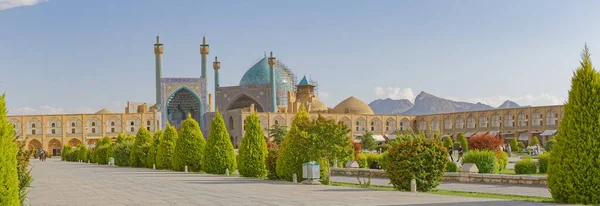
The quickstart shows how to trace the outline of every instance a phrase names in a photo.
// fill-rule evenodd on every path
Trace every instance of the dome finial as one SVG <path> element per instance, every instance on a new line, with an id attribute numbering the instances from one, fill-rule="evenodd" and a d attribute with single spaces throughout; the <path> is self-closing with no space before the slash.
<path id="1" fill-rule="evenodd" d="M 206 38 L 207 37 L 203 36 L 203 44 L 206 44 Z"/>
<path id="2" fill-rule="evenodd" d="M 160 44 L 160 37 L 158 34 L 156 37 L 156 44 Z"/>
<path id="3" fill-rule="evenodd" d="M 264 52 L 264 56 L 266 59 L 267 55 L 267 52 L 265 50 Z"/>

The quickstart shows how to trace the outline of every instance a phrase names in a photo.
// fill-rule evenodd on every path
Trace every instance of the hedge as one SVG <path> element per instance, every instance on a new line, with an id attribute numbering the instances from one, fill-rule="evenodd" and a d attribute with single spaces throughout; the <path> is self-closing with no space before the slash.
<path id="1" fill-rule="evenodd" d="M 534 174 L 537 172 L 537 168 L 535 163 L 532 159 L 526 158 L 528 159 L 523 159 L 518 161 L 515 165 L 515 173 L 518 174 Z"/>
<path id="2" fill-rule="evenodd" d="M 490 173 L 494 174 L 499 172 L 499 165 L 496 154 L 494 151 L 484 150 L 472 150 L 464 155 L 463 154 L 463 159 L 461 163 L 463 165 L 467 163 L 472 163 L 476 165 L 479 171 L 479 173 Z"/>

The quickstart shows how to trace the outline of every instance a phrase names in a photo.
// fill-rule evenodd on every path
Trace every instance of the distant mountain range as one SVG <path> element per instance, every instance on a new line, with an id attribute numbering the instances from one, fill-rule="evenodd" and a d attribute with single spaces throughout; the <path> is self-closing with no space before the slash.
<path id="1" fill-rule="evenodd" d="M 420 92 L 416 98 L 414 104 L 406 99 L 397 100 L 389 99 L 379 99 L 372 102 L 369 105 L 376 114 L 393 114 L 416 115 L 423 115 L 445 113 L 488 110 L 496 109 L 517 108 L 522 107 L 514 102 L 507 100 L 497 108 L 478 102 L 479 103 L 459 102 L 450 100 L 434 96 L 425 92 Z"/>

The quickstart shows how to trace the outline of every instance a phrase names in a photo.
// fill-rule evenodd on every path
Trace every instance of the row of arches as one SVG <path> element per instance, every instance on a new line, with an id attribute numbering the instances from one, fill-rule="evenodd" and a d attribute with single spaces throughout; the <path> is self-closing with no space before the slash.
<path id="1" fill-rule="evenodd" d="M 145 126 L 150 132 L 154 132 L 158 122 L 152 118 L 147 118 L 144 123 L 139 117 L 128 117 L 125 122 L 125 130 L 123 130 L 121 119 L 113 116 L 108 118 L 103 126 L 102 122 L 99 118 L 93 117 L 87 120 L 86 124 L 84 125 L 80 118 L 74 117 L 68 119 L 64 125 L 61 120 L 55 117 L 48 119 L 44 128 L 41 121 L 36 118 L 29 119 L 25 126 L 16 118 L 8 120 L 13 124 L 13 128 L 15 132 L 15 136 L 22 136 L 23 125 L 27 135 L 29 136 L 36 135 L 42 135 L 44 129 L 47 136 L 62 136 L 63 132 L 69 135 L 81 135 L 85 131 L 88 136 L 102 136 L 104 127 L 106 133 L 121 133 L 136 134 L 140 127 Z"/>
<path id="2" fill-rule="evenodd" d="M 466 116 L 458 115 L 454 118 L 448 116 L 443 119 L 443 130 L 462 129 L 491 128 L 497 128 L 504 127 L 504 128 L 536 126 L 540 127 L 544 125 L 549 126 L 553 126 L 558 125 L 559 115 L 557 111 L 553 109 L 546 110 L 545 116 L 538 108 L 529 115 L 529 113 L 525 111 L 520 111 L 516 117 L 512 111 L 508 111 L 503 114 L 499 112 L 494 112 L 490 117 L 485 113 L 481 113 L 477 119 L 473 113 Z M 425 118 L 420 118 L 418 124 L 418 129 L 422 131 L 430 130 L 433 131 L 440 131 L 440 121 L 436 116 L 427 124 Z"/>
<path id="3" fill-rule="evenodd" d="M 33 139 L 28 142 L 26 146 L 27 149 L 34 150 L 38 152 L 41 150 L 45 150 L 50 154 L 54 156 L 57 156 L 61 154 L 61 149 L 62 151 L 63 143 L 58 139 L 54 138 L 47 142 L 46 147 L 43 147 L 41 142 L 37 139 Z M 77 147 L 78 145 L 83 144 L 81 140 L 77 138 L 72 138 L 66 143 L 69 145 L 73 147 Z"/>

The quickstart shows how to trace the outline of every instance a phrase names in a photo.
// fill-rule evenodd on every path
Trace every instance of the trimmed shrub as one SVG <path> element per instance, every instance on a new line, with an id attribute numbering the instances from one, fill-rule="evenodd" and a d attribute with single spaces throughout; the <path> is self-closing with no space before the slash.
<path id="1" fill-rule="evenodd" d="M 222 116 L 218 110 L 217 110 L 215 118 L 211 121 L 211 126 L 207 144 L 206 145 L 202 161 L 202 167 L 205 172 L 212 174 L 225 174 L 227 168 L 231 174 L 235 170 L 236 166 L 235 156 L 235 152 L 228 133 Z"/>
<path id="2" fill-rule="evenodd" d="M 445 171 L 446 172 L 459 172 L 459 168 L 456 164 L 455 162 L 449 160 L 446 164 Z"/>
<path id="3" fill-rule="evenodd" d="M 360 167 L 363 168 L 370 168 L 370 165 L 375 161 L 377 161 L 379 164 L 381 161 L 381 155 L 373 153 L 361 153 L 359 156 L 359 160 L 361 161 L 358 161 Z"/>
<path id="4" fill-rule="evenodd" d="M 498 161 L 499 171 L 503 171 L 507 168 L 508 162 L 508 153 L 507 153 L 503 151 L 497 150 L 496 152 L 495 150 L 496 156 Z"/>
<path id="5" fill-rule="evenodd" d="M 309 152 L 306 147 L 309 143 L 309 136 L 308 129 L 310 125 L 310 118 L 303 105 L 300 110 L 293 119 L 291 128 L 284 139 L 280 147 L 279 156 L 277 160 L 276 167 L 277 175 L 282 179 L 292 181 L 293 174 L 297 174 L 299 182 L 302 180 L 302 164 L 311 161 Z"/>
<path id="6" fill-rule="evenodd" d="M 520 150 L 519 145 L 516 139 L 517 138 L 512 138 L 510 142 L 511 152 L 519 152 Z"/>
<path id="7" fill-rule="evenodd" d="M 401 191 L 409 191 L 411 179 L 415 179 L 417 183 L 417 190 L 421 192 L 426 192 L 438 186 L 443 178 L 444 168 L 447 162 L 447 150 L 440 141 L 432 141 L 428 140 L 422 135 L 416 135 L 406 141 L 400 141 L 389 150 L 389 154 L 387 160 L 387 173 L 391 184 L 397 189 Z"/>
<path id="8" fill-rule="evenodd" d="M 151 144 L 149 149 L 147 158 L 146 159 L 146 163 L 145 163 L 147 168 L 153 168 L 153 164 L 154 166 L 156 163 L 157 151 L 161 140 L 163 135 L 163 131 L 161 130 L 159 130 L 155 132 L 152 140 L 152 144 Z"/>
<path id="9" fill-rule="evenodd" d="M 453 147 L 454 147 L 454 142 L 453 142 L 451 137 L 449 136 L 447 136 L 443 138 L 443 141 L 444 147 L 448 148 Z M 464 146 L 463 149 L 464 151 Z"/>
<path id="10" fill-rule="evenodd" d="M 269 146 L 267 158 L 266 163 L 266 167 L 268 171 L 267 177 L 270 179 L 279 179 L 277 175 L 276 169 L 276 165 L 279 152 L 279 149 L 276 143 L 274 144 L 269 144 Z"/>
<path id="11" fill-rule="evenodd" d="M 533 136 L 532 139 L 531 144 L 528 144 L 531 146 L 540 145 L 540 143 L 537 136 Z"/>
<path id="12" fill-rule="evenodd" d="M 174 154 L 175 146 L 178 136 L 177 131 L 174 127 L 167 123 L 167 127 L 163 134 L 158 146 L 156 160 L 156 165 L 157 169 L 172 169 L 172 158 Z"/>
<path id="13" fill-rule="evenodd" d="M 117 143 L 115 144 L 114 155 L 115 160 L 115 164 L 119 166 L 132 166 L 130 160 L 131 162 L 131 153 L 133 149 L 134 145 L 134 140 L 128 139 L 124 139 Z"/>
<path id="14" fill-rule="evenodd" d="M 553 146 L 556 142 L 555 138 L 553 137 L 549 139 L 546 143 L 545 150 L 548 152 L 550 152 Z"/>
<path id="15" fill-rule="evenodd" d="M 494 151 L 484 150 L 472 150 L 464 155 L 463 154 L 463 159 L 461 163 L 462 164 L 471 163 L 475 164 L 478 168 L 479 169 L 479 173 L 490 173 L 494 174 L 499 172 L 499 164 L 497 159 L 496 154 Z"/>
<path id="16" fill-rule="evenodd" d="M 150 132 L 144 127 L 140 127 L 135 137 L 134 145 L 131 149 L 129 162 L 131 166 L 136 167 L 144 167 L 146 162 L 146 160 L 150 146 L 152 142 L 152 136 Z"/>
<path id="17" fill-rule="evenodd" d="M 96 159 L 98 164 L 108 164 L 108 160 L 112 155 L 113 157 L 114 149 L 113 143 L 108 143 L 110 144 L 103 144 L 95 149 L 96 153 Z"/>
<path id="18" fill-rule="evenodd" d="M 245 133 L 243 137 L 241 145 L 239 149 L 238 170 L 240 174 L 245 177 L 264 177 L 267 173 L 266 162 L 268 154 L 267 146 L 264 140 L 264 134 L 261 127 L 258 116 L 255 112 L 246 117 L 246 128 Z"/>
<path id="19" fill-rule="evenodd" d="M 466 138 L 463 134 L 459 134 L 457 138 L 457 139 L 459 143 L 463 148 L 463 152 L 468 152 L 470 148 L 469 149 L 469 145 L 468 142 Z"/>
<path id="20" fill-rule="evenodd" d="M 88 151 L 88 150 L 86 146 L 82 144 L 78 146 L 77 151 L 77 161 L 87 162 L 88 160 L 88 155 L 87 157 Z"/>
<path id="21" fill-rule="evenodd" d="M 545 154 L 538 155 L 538 163 L 539 173 L 543 173 L 541 174 L 547 173 L 548 166 L 550 155 L 549 153 L 543 153 Z"/>
<path id="22" fill-rule="evenodd" d="M 526 148 L 523 142 L 518 142 L 518 146 L 519 150 L 518 149 L 519 152 Z"/>
<path id="23" fill-rule="evenodd" d="M 500 146 L 504 143 L 498 137 L 494 137 L 488 134 L 484 134 L 480 135 L 476 135 L 471 137 L 468 142 L 470 150 L 488 150 L 495 151 L 500 150 Z"/>
<path id="24" fill-rule="evenodd" d="M 191 114 L 188 114 L 188 118 L 183 122 L 180 128 L 179 133 L 175 147 L 175 152 L 172 161 L 172 165 L 174 170 L 179 171 L 183 171 L 186 165 L 187 165 L 190 171 L 201 171 L 201 162 L 206 142 L 204 138 L 199 125 L 197 121 L 191 117 Z"/>
<path id="25" fill-rule="evenodd" d="M 91 148 L 87 150 L 87 154 L 88 152 L 87 156 L 90 163 L 96 163 L 96 160 L 94 158 L 94 150 L 95 149 Z"/>
<path id="26" fill-rule="evenodd" d="M 20 206 L 19 185 L 19 176 L 17 156 L 19 151 L 19 149 L 14 142 L 14 133 L 13 126 L 6 118 L 7 112 L 5 98 L 5 94 L 0 96 L 0 204 L 10 206 Z"/>
<path id="27" fill-rule="evenodd" d="M 518 174 L 534 174 L 537 172 L 537 168 L 535 163 L 532 159 L 528 158 L 520 160 L 515 164 L 515 173 Z"/>
<path id="28" fill-rule="evenodd" d="M 62 150 L 61 157 L 62 161 L 70 161 L 69 158 L 68 154 L 70 153 L 73 148 L 69 145 L 64 145 Z"/>
<path id="29" fill-rule="evenodd" d="M 366 155 L 364 154 L 366 153 L 361 153 L 360 155 L 359 153 L 359 158 L 357 162 L 360 168 L 368 168 L 368 160 Z"/>

